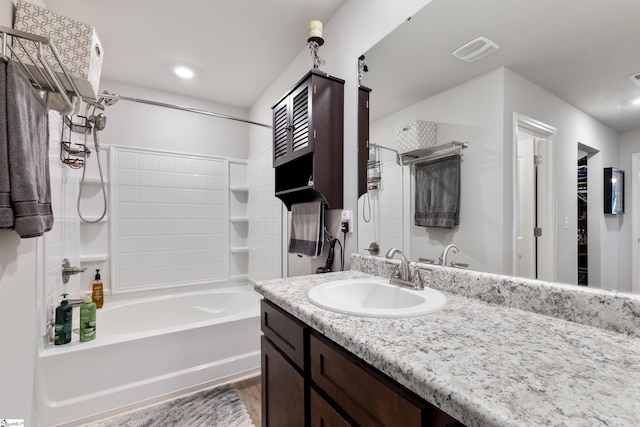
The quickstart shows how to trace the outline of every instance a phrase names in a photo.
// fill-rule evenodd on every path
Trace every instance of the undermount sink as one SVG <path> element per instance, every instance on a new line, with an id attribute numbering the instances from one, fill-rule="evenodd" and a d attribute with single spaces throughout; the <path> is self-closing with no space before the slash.
<path id="1" fill-rule="evenodd" d="M 446 304 L 446 297 L 441 293 L 433 289 L 414 290 L 389 283 L 389 281 L 381 278 L 363 278 L 332 281 L 313 287 L 308 293 L 308 298 L 313 304 L 331 311 L 359 316 L 382 317 L 412 317 L 431 313 L 442 309 Z"/>

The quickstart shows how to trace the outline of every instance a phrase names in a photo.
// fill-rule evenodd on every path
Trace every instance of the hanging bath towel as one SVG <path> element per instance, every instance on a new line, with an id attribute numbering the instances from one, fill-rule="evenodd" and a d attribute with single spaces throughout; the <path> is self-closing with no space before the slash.
<path id="1" fill-rule="evenodd" d="M 291 223 L 289 253 L 299 254 L 314 257 L 319 256 L 322 252 L 324 236 L 324 210 L 322 202 L 309 202 L 307 203 L 293 204 L 291 208 Z"/>
<path id="2" fill-rule="evenodd" d="M 460 156 L 457 155 L 415 165 L 415 226 L 432 227 L 452 228 L 459 223 L 460 187 Z"/>
<path id="3" fill-rule="evenodd" d="M 15 63 L 11 61 L 1 64 L 4 72 L 0 91 L 5 94 L 1 101 L 0 113 L 4 120 L 0 120 L 0 163 L 2 184 L 0 188 L 0 228 L 13 228 L 23 238 L 40 236 L 45 232 L 51 230 L 54 218 L 52 214 L 49 163 L 49 148 L 48 109 L 44 101 Z"/>

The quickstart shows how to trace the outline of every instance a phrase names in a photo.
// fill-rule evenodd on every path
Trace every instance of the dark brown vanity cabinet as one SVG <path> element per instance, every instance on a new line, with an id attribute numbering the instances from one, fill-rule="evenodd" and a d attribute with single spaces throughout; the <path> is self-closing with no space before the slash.
<path id="1" fill-rule="evenodd" d="M 310 427 L 385 426 L 392 427 L 431 426 L 442 427 L 463 426 L 454 419 L 356 357 L 270 302 L 263 299 L 262 305 L 262 406 L 264 427 L 280 427 L 287 426 Z"/>
<path id="2" fill-rule="evenodd" d="M 325 201 L 330 209 L 338 209 L 343 207 L 343 157 L 344 111 L 344 81 L 314 69 L 308 73 L 282 98 L 272 107 L 273 119 L 273 165 L 275 169 L 275 195 L 283 201 L 290 211 L 291 204 L 313 201 Z"/>

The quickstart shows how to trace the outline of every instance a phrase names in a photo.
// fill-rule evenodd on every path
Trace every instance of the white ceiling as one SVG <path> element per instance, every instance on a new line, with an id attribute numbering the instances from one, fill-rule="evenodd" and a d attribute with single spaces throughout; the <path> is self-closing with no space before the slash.
<path id="1" fill-rule="evenodd" d="M 640 0 L 434 0 L 365 54 L 370 72 L 365 74 L 363 83 L 372 88 L 372 121 L 499 67 L 504 66 L 556 95 L 620 132 L 640 129 L 640 105 L 628 105 L 631 99 L 640 97 L 640 89 L 627 76 L 640 72 Z M 479 36 L 489 37 L 501 47 L 497 52 L 473 63 L 465 63 L 453 57 L 450 52 Z"/>
<path id="2" fill-rule="evenodd" d="M 309 20 L 316 19 L 327 22 L 346 0 L 185 0 L 181 1 L 159 0 L 45 0 L 48 9 L 91 25 L 95 27 L 105 50 L 101 77 L 124 83 L 172 92 L 247 109 L 307 45 Z M 172 67 L 178 64 L 189 66 L 195 70 L 196 76 L 190 81 L 180 80 L 172 73 Z"/>

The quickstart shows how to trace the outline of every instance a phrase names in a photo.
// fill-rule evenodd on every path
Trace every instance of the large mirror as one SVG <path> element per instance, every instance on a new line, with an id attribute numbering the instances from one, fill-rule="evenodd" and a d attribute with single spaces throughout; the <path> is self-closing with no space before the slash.
<path id="1" fill-rule="evenodd" d="M 640 66 L 640 2 L 633 0 L 586 2 L 579 0 L 433 0 L 363 55 L 369 72 L 363 73 L 362 84 L 370 89 L 370 188 L 358 203 L 358 250 L 365 254 L 372 241 L 379 244 L 381 256 L 391 247 L 401 247 L 412 260 L 438 260 L 447 246 L 455 243 L 459 252 L 449 251 L 448 261 L 471 269 L 623 291 L 640 292 L 637 267 L 640 263 L 639 237 L 640 197 Z M 397 165 L 397 129 L 417 120 L 437 123 L 436 144 L 460 141 L 468 143 L 460 161 L 460 222 L 451 229 L 415 226 L 415 166 Z M 626 170 L 625 212 L 619 216 L 603 213 L 604 169 L 610 167 Z M 482 36 L 499 46 L 495 51 L 468 63 L 451 52 Z M 477 40 L 465 54 L 490 46 Z"/>

